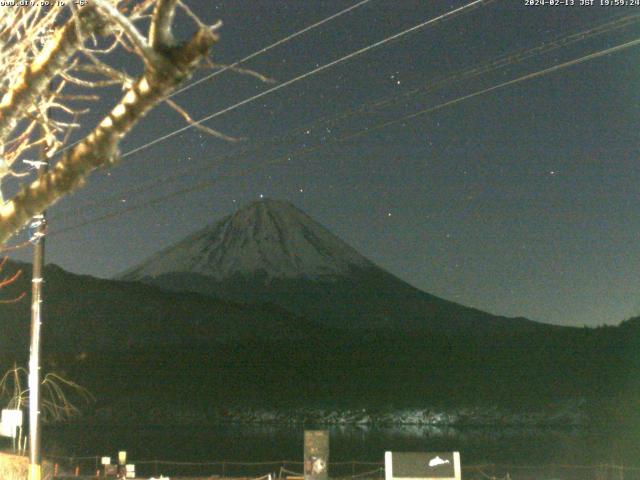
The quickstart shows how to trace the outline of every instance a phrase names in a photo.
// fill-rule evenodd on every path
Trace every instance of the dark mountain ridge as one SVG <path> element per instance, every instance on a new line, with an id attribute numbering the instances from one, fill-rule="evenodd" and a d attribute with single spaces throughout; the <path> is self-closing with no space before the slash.
<path id="1" fill-rule="evenodd" d="M 617 405 L 631 405 L 640 397 L 637 386 L 639 320 L 624 322 L 621 326 L 595 329 L 553 326 L 524 319 L 499 317 L 424 293 L 376 266 L 303 213 L 284 202 L 257 202 L 156 255 L 117 281 L 72 274 L 52 264 L 45 269 L 45 289 L 43 342 L 47 369 L 58 370 L 90 388 L 107 410 L 125 402 L 138 405 L 156 405 L 161 411 L 179 404 L 207 411 L 211 405 L 298 407 L 312 405 L 394 408 L 483 403 L 527 408 L 566 398 L 614 399 Z M 1 305 L 0 364 L 24 363 L 28 352 L 29 302 Z M 31 265 L 11 263 L 4 268 L 8 275 L 17 268 L 24 270 L 21 279 L 1 292 L 8 299 L 30 289 Z"/>
<path id="2" fill-rule="evenodd" d="M 638 365 L 638 320 L 602 329 L 538 327 L 531 329 L 490 328 L 482 335 L 476 330 L 415 331 L 370 329 L 350 330 L 333 329 L 289 313 L 274 305 L 245 305 L 194 293 L 179 293 L 136 282 L 105 280 L 70 273 L 52 264 L 45 269 L 45 293 L 43 335 L 45 371 L 58 371 L 88 387 L 99 399 L 96 409 L 103 412 L 117 405 L 146 405 L 163 412 L 175 405 L 207 411 L 212 406 L 295 408 L 308 405 L 362 408 L 421 407 L 432 405 L 505 405 L 509 408 L 532 408 L 566 398 L 616 399 L 617 405 L 631 404 L 631 382 L 638 377 L 631 368 Z M 0 318 L 5 334 L 0 337 L 0 363 L 6 367 L 17 360 L 24 365 L 28 351 L 29 303 L 25 298 L 19 303 L 0 306 Z M 7 274 L 17 267 L 24 271 L 19 281 L 2 291 L 3 298 L 11 298 L 30 287 L 30 265 L 10 263 L 4 269 Z"/>
<path id="3" fill-rule="evenodd" d="M 158 347 L 171 348 L 201 346 L 263 338 L 296 340 L 302 338 L 309 329 L 318 327 L 315 323 L 293 315 L 274 305 L 242 305 L 229 300 L 222 300 L 194 293 L 176 293 L 140 283 L 108 280 L 70 273 L 54 265 L 48 265 L 45 269 L 44 325 L 43 329 L 45 350 L 53 352 L 110 351 Z M 26 298 L 19 302 L 3 305 L 0 309 L 0 319 L 7 334 L 0 336 L 0 352 L 23 351 L 28 344 L 29 326 L 29 302 Z M 19 269 L 23 272 L 20 278 L 2 291 L 2 298 L 13 298 L 24 292 L 30 292 L 31 264 L 8 262 L 4 271 L 11 272 Z"/>

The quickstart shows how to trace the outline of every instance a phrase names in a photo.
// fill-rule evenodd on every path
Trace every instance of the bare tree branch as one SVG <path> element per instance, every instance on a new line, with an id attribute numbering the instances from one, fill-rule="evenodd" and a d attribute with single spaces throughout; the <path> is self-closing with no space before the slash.
<path id="1" fill-rule="evenodd" d="M 92 394 L 85 388 L 74 382 L 69 380 L 54 372 L 50 372 L 45 375 L 41 383 L 43 396 L 41 405 L 44 421 L 61 421 L 76 416 L 80 413 L 80 406 L 89 404 L 95 400 Z M 28 372 L 26 368 L 15 365 L 0 378 L 0 399 L 5 404 L 5 408 L 14 409 L 22 409 L 27 407 L 29 400 L 29 390 L 27 386 Z"/>
<path id="2" fill-rule="evenodd" d="M 149 69 L 127 92 L 118 104 L 86 138 L 65 154 L 51 170 L 17 194 L 0 209 L 0 243 L 4 242 L 35 215 L 40 213 L 60 198 L 82 185 L 87 175 L 96 168 L 108 165 L 118 160 L 118 143 L 148 111 L 162 101 L 185 79 L 189 77 L 217 39 L 216 35 L 207 27 L 198 31 L 187 43 L 180 47 L 165 48 L 155 53 L 163 60 L 155 64 L 153 69 Z"/>
<path id="3" fill-rule="evenodd" d="M 5 74 L 0 76 L 0 183 L 5 178 L 29 175 L 39 161 L 25 158 L 38 145 L 46 144 L 48 158 L 66 144 L 71 132 L 79 127 L 78 117 L 88 111 L 86 105 L 79 106 L 76 102 L 102 98 L 99 89 L 120 84 L 124 92 L 123 97 L 88 135 L 65 149 L 62 156 L 48 172 L 21 189 L 13 198 L 5 202 L 0 194 L 0 244 L 4 242 L 32 218 L 81 185 L 92 171 L 117 161 L 119 157 L 118 147 L 121 140 L 150 109 L 167 100 L 170 95 L 208 56 L 209 50 L 217 39 L 215 31 L 220 25 L 206 26 L 180 0 L 92 0 L 80 8 L 72 2 L 52 8 L 9 9 L 8 14 L 0 17 L 0 72 Z M 143 62 L 144 73 L 136 79 L 109 64 L 116 50 L 131 53 Z M 172 31 L 176 8 L 183 8 L 197 27 L 196 34 L 188 41 L 179 43 L 174 39 Z M 188 122 L 195 125 L 188 112 L 169 99 L 168 104 Z M 200 125 L 201 130 L 228 141 L 237 140 Z M 148 39 L 140 32 L 137 22 L 146 22 L 150 16 Z M 11 167 L 24 164 L 29 165 L 24 169 Z M 55 119 L 49 114 L 56 111 Z"/>
<path id="4" fill-rule="evenodd" d="M 175 43 L 173 36 L 171 27 L 175 13 L 175 8 L 179 0 L 159 0 L 156 4 L 152 20 L 149 31 L 149 40 L 152 48 L 156 49 L 169 46 L 173 46 Z"/>
<path id="5" fill-rule="evenodd" d="M 201 131 L 215 137 L 231 142 L 236 142 L 239 140 L 238 138 L 229 136 L 218 131 L 196 122 L 193 119 L 182 107 L 170 99 L 166 99 L 165 101 L 171 108 L 182 116 L 188 124 Z"/>
<path id="6" fill-rule="evenodd" d="M 59 29 L 48 43 L 46 48 L 29 65 L 25 66 L 16 85 L 13 85 L 0 101 L 0 144 L 4 143 L 19 120 L 25 115 L 32 106 L 36 98 L 43 93 L 51 80 L 64 69 L 69 59 L 79 48 L 83 32 L 79 31 L 79 25 L 88 31 L 99 31 L 102 27 L 102 20 L 91 5 L 86 5 L 80 10 L 78 17 L 69 19 L 63 27 Z"/>
<path id="7" fill-rule="evenodd" d="M 132 22 L 116 8 L 113 4 L 106 0 L 93 0 L 94 4 L 98 7 L 102 14 L 106 15 L 109 20 L 119 26 L 133 44 L 139 54 L 148 59 L 153 63 L 155 60 L 155 54 L 148 44 L 146 39 L 140 33 Z"/>

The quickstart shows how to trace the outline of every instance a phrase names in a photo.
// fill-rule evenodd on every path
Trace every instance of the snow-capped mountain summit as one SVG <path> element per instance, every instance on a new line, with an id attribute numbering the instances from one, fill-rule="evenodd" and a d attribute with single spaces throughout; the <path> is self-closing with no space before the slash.
<path id="1" fill-rule="evenodd" d="M 240 276 L 244 277 L 258 275 L 271 279 L 297 278 L 301 277 L 314 279 L 335 275 L 345 275 L 356 269 L 373 267 L 374 265 L 348 245 L 294 206 L 284 201 L 267 199 L 251 203 L 219 221 L 191 235 L 180 242 L 156 254 L 137 267 L 123 274 L 123 279 L 155 278 L 164 274 L 183 272 L 207 276 L 219 280 Z"/>
<path id="2" fill-rule="evenodd" d="M 160 252 L 124 274 L 119 278 L 147 283 L 172 291 L 199 293 L 246 304 L 273 304 L 300 316 L 330 327 L 369 329 L 388 328 L 412 330 L 445 329 L 449 332 L 471 330 L 475 332 L 509 328 L 513 325 L 532 326 L 535 322 L 499 317 L 443 299 L 417 289 L 374 264 L 297 208 L 286 202 L 274 200 L 260 200 L 252 203 Z"/>

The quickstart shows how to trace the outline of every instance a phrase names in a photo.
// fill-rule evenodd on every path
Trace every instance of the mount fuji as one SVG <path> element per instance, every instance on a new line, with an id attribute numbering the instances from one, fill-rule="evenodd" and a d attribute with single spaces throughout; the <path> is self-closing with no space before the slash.
<path id="1" fill-rule="evenodd" d="M 221 281 L 240 276 L 245 278 L 259 276 L 266 282 L 276 279 L 289 279 L 302 278 L 320 280 L 333 276 L 344 276 L 355 270 L 375 267 L 372 263 L 293 205 L 282 201 L 265 200 L 252 203 L 220 221 L 197 232 L 173 246 L 158 253 L 122 276 L 126 279 L 155 278 L 166 274 L 185 272 L 206 276 Z"/>
<path id="2" fill-rule="evenodd" d="M 550 326 L 523 319 L 500 317 L 442 299 L 417 289 L 379 267 L 293 205 L 283 201 L 266 199 L 248 204 L 234 213 L 194 233 L 178 243 L 163 250 L 121 275 L 119 279 L 147 283 L 172 291 L 195 292 L 243 303 L 275 304 L 293 313 L 328 326 L 344 329 L 376 330 L 390 328 L 406 331 L 436 330 L 448 333 L 495 333 L 497 329 L 506 332 Z"/>

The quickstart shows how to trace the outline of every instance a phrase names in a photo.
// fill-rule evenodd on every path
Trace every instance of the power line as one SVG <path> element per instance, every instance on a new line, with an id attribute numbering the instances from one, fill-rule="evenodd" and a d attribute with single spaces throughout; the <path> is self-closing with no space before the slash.
<path id="1" fill-rule="evenodd" d="M 170 98 L 192 88 L 197 85 L 238 66 L 262 54 L 299 36 L 322 25 L 343 15 L 370 2 L 372 0 L 363 0 L 355 4 L 320 21 L 306 27 L 301 30 L 279 40 L 231 64 L 183 87 L 170 94 L 167 98 Z"/>
<path id="2" fill-rule="evenodd" d="M 171 93 L 165 99 L 165 100 L 173 97 L 221 74 L 240 65 L 269 51 L 297 37 L 356 9 L 372 1 L 373 0 L 363 0 L 355 4 L 334 14 L 308 26 L 275 42 L 252 53 L 231 64 L 226 66 Z M 61 149 L 55 153 L 59 154 L 71 148 L 81 142 L 82 138 Z"/>
<path id="3" fill-rule="evenodd" d="M 467 11 L 471 11 L 485 4 L 491 3 L 497 0 L 475 0 L 468 4 L 428 20 L 362 48 L 344 56 L 284 82 L 274 87 L 270 88 L 216 112 L 212 114 L 208 115 L 185 126 L 148 142 L 125 153 L 120 157 L 124 158 L 170 138 L 194 127 L 195 126 L 227 113 L 256 100 L 300 81 L 376 48 L 422 28 L 426 27 L 455 16 Z"/>
<path id="4" fill-rule="evenodd" d="M 491 92 L 528 80 L 540 77 L 559 70 L 629 48 L 640 44 L 640 38 L 614 47 L 603 50 L 569 61 L 535 72 L 516 78 L 458 98 L 416 112 L 402 117 L 395 120 L 383 123 L 369 129 L 365 132 L 360 132 L 346 138 L 344 140 L 358 137 L 371 132 L 377 130 L 420 116 L 424 114 L 433 112 Z"/>
<path id="5" fill-rule="evenodd" d="M 534 56 L 546 53 L 575 43 L 629 24 L 640 19 L 640 13 L 615 19 L 595 26 L 591 25 L 588 29 L 566 35 L 525 50 L 520 49 L 516 51 L 501 55 L 492 60 L 470 68 L 460 70 L 438 79 L 430 83 L 403 93 L 388 96 L 381 100 L 366 103 L 355 108 L 344 111 L 336 115 L 324 116 L 315 120 L 296 131 L 276 138 L 246 147 L 239 151 L 217 158 L 215 164 L 197 167 L 192 166 L 175 171 L 170 175 L 163 174 L 149 179 L 141 185 L 117 193 L 109 197 L 91 201 L 57 212 L 52 218 L 59 218 L 72 211 L 74 215 L 93 206 L 107 204 L 126 196 L 143 193 L 161 184 L 169 183 L 178 179 L 204 172 L 209 171 L 230 159 L 240 158 L 251 152 L 255 152 L 267 146 L 280 145 L 289 142 L 302 132 L 314 129 L 319 124 L 326 122 L 336 122 L 348 117 L 368 110 L 381 108 L 395 101 L 405 100 L 414 95 L 422 95 L 430 92 L 441 86 L 462 80 L 467 80 L 499 69 L 511 65 L 519 63 Z"/>
<path id="6" fill-rule="evenodd" d="M 610 31 L 630 25 L 640 19 L 640 14 L 631 14 L 633 15 L 620 16 L 611 20 L 571 34 L 566 36 L 558 36 L 534 48 L 508 53 L 483 64 L 443 78 L 427 87 L 420 87 L 398 94 L 387 100 L 383 100 L 373 105 L 374 109 L 413 95 L 419 91 L 430 91 L 434 88 L 455 81 L 470 79 L 515 63 L 519 63 L 529 58 L 556 50 Z"/>
<path id="7" fill-rule="evenodd" d="M 392 121 L 382 123 L 355 133 L 346 135 L 336 139 L 334 143 L 341 143 L 370 133 L 407 120 L 422 115 L 454 105 L 475 97 L 528 80 L 536 78 L 597 58 L 624 50 L 640 44 L 640 39 L 631 41 L 541 70 L 524 75 L 503 83 L 430 107 Z M 307 155 L 327 146 L 323 144 L 317 146 L 300 149 L 295 153 L 276 158 L 241 170 L 220 175 L 213 179 L 204 180 L 190 187 L 183 188 L 122 210 L 108 213 L 85 221 L 72 226 L 55 231 L 49 234 L 55 236 L 79 229 L 85 226 L 97 223 L 161 203 L 169 199 L 207 188 L 223 179 L 247 175 L 267 166 L 288 162 L 294 156 Z"/>

